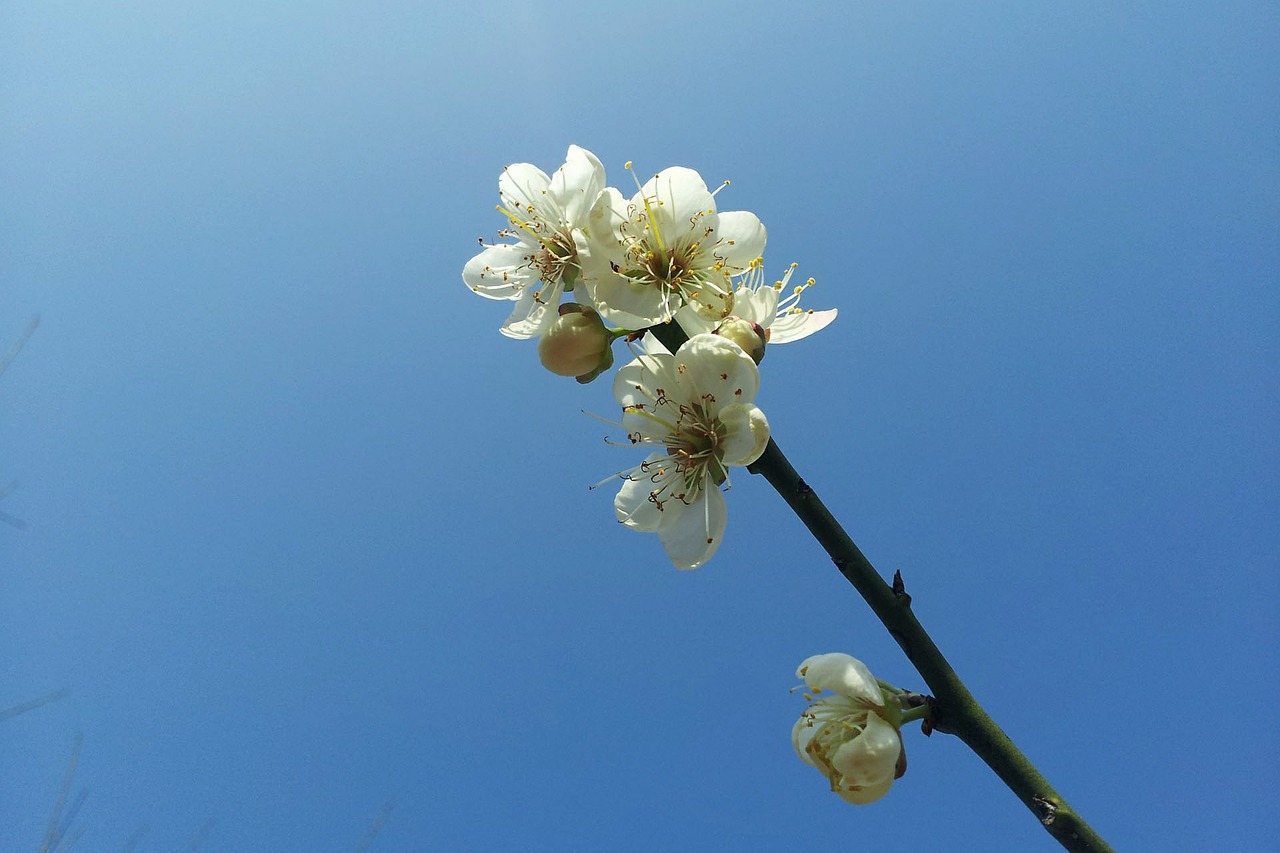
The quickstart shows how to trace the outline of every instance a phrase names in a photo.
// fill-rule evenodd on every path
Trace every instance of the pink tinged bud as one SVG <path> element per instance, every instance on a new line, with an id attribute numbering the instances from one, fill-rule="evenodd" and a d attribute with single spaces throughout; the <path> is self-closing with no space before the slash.
<path id="1" fill-rule="evenodd" d="M 734 316 L 722 322 L 713 333 L 724 337 L 737 345 L 758 364 L 763 359 L 768 338 L 768 332 L 758 323 Z"/>
<path id="2" fill-rule="evenodd" d="M 539 358 L 544 367 L 557 375 L 578 377 L 580 382 L 588 382 L 609 368 L 613 361 L 611 346 L 612 338 L 595 309 L 575 303 L 564 303 L 559 308 L 559 314 L 542 335 L 538 347 Z"/>

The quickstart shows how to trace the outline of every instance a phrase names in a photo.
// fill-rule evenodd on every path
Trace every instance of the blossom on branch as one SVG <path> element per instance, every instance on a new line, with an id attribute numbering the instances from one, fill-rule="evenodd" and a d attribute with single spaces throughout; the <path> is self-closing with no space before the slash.
<path id="1" fill-rule="evenodd" d="M 629 201 L 615 188 L 604 189 L 590 212 L 590 239 L 582 277 L 597 310 L 609 322 L 634 331 L 668 321 L 685 305 L 709 320 L 718 321 L 732 314 L 734 296 L 732 278 L 745 272 L 763 252 L 767 234 L 757 215 L 742 211 L 717 212 L 714 194 L 695 170 L 673 166 L 654 175 Z"/>
<path id="2" fill-rule="evenodd" d="M 463 280 L 475 293 L 491 299 L 516 301 L 516 306 L 500 330 L 506 336 L 523 339 L 539 336 L 553 320 L 563 292 L 574 290 L 581 271 L 580 251 L 590 209 L 604 187 L 605 171 L 599 160 L 587 150 L 571 144 L 565 162 L 551 177 L 529 163 L 518 163 L 506 167 L 499 178 L 500 210 L 510 223 L 498 236 L 516 240 L 512 243 L 484 244 L 484 250 L 468 261 L 463 270 Z"/>
<path id="3" fill-rule="evenodd" d="M 841 652 L 810 656 L 797 669 L 797 677 L 804 679 L 807 690 L 805 697 L 812 700 L 824 693 L 832 694 L 813 702 L 793 727 L 792 740 L 796 753 L 802 760 L 820 770 L 830 781 L 832 791 L 853 804 L 866 804 L 878 800 L 888 792 L 894 780 L 905 772 L 905 756 L 899 731 L 901 710 L 895 697 L 883 691 L 879 683 L 861 661 Z"/>
<path id="4" fill-rule="evenodd" d="M 768 283 L 763 271 L 763 260 L 757 259 L 739 280 L 733 293 L 732 306 L 733 316 L 758 324 L 765 330 L 765 340 L 769 343 L 784 343 L 804 338 L 821 330 L 834 321 L 837 315 L 837 309 L 820 310 L 802 309 L 799 304 L 801 294 L 816 283 L 811 277 L 804 284 L 792 286 L 790 281 L 798 265 L 792 262 L 781 279 Z M 687 307 L 676 313 L 676 320 L 689 336 L 715 329 L 718 324 Z"/>
<path id="5" fill-rule="evenodd" d="M 720 546 L 728 516 L 722 487 L 727 487 L 729 466 L 748 466 L 762 454 L 769 440 L 769 426 L 763 413 L 753 402 L 760 381 L 756 364 L 738 345 L 723 337 L 703 333 L 688 340 L 672 355 L 650 338 L 647 351 L 619 370 L 613 386 L 616 400 L 623 406 L 622 424 L 631 443 L 658 447 L 640 465 L 617 474 L 625 481 L 614 501 L 616 519 L 635 530 L 657 533 L 668 556 L 677 568 L 692 569 L 704 564 Z"/>

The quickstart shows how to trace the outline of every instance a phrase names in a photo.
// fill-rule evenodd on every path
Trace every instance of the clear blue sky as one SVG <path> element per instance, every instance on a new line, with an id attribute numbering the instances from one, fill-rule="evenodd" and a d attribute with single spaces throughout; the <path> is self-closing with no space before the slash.
<path id="1" fill-rule="evenodd" d="M 624 192 L 626 159 L 642 174 L 686 164 L 726 188 L 721 206 L 755 211 L 769 228 L 768 262 L 819 279 L 809 305 L 840 309 L 838 323 L 814 338 L 769 352 L 759 400 L 780 443 L 882 571 L 902 570 L 920 617 L 987 708 L 1067 797 L 1121 851 L 1273 850 L 1280 550 L 1280 294 L 1280 11 L 1273 2 L 865 3 L 784 10 L 781 3 L 562 4 L 353 2 L 7 2 L 0 6 L 0 352 L 39 314 L 43 323 L 0 382 L 0 482 L 21 481 L 0 506 L 29 527 L 0 526 L 0 709 L 64 687 L 69 697 L 0 723 L 0 850 L 37 848 L 77 733 L 84 734 L 74 791 L 89 791 L 73 823 L 81 850 L 179 850 L 203 833 L 205 850 L 354 850 L 387 801 L 396 803 L 371 850 L 1054 850 L 1056 845 L 958 741 L 907 732 L 910 771 L 878 805 L 844 805 L 791 752 L 793 668 L 809 654 L 847 650 L 902 687 L 920 687 L 903 655 L 762 480 L 735 477 L 727 541 L 708 567 L 682 574 L 667 564 L 657 540 L 615 524 L 610 491 L 585 488 L 640 457 L 602 442 L 613 406 L 606 381 L 583 388 L 541 370 L 531 345 L 497 335 L 507 307 L 475 298 L 460 282 L 461 265 L 498 230 L 497 173 L 511 161 L 556 168 L 571 142 L 595 151 Z"/>

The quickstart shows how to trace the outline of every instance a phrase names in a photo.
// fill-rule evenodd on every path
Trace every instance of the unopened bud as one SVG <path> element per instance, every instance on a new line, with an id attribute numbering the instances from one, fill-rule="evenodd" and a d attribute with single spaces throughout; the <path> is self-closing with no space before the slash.
<path id="1" fill-rule="evenodd" d="M 758 364 L 764 357 L 768 335 L 766 330 L 758 323 L 735 316 L 728 318 L 719 325 L 714 333 L 724 337 L 736 344 Z"/>
<path id="2" fill-rule="evenodd" d="M 559 308 L 559 316 L 554 319 L 539 341 L 538 352 L 542 365 L 557 375 L 578 377 L 579 382 L 589 382 L 609 368 L 613 362 L 611 346 L 613 338 L 594 309 L 575 303 L 564 303 Z"/>

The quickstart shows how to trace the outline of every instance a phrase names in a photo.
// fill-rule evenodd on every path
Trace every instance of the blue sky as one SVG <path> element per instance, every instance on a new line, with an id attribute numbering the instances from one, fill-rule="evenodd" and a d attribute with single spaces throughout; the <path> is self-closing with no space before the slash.
<path id="1" fill-rule="evenodd" d="M 496 175 L 512 161 L 556 168 L 571 142 L 595 151 L 624 192 L 628 159 L 641 174 L 685 164 L 726 188 L 720 206 L 755 211 L 769 228 L 768 264 L 818 279 L 808 304 L 841 312 L 822 335 L 770 351 L 758 400 L 786 452 L 883 572 L 902 570 L 919 616 L 981 701 L 1062 792 L 1119 850 L 1267 850 L 1279 762 L 1269 710 L 1277 700 L 1280 275 L 1280 14 L 1273 3 L 866 3 L 793 9 L 762 3 L 551 4 L 12 2 L 0 9 L 0 352 L 39 314 L 41 326 L 0 381 L 0 482 L 21 481 L 0 506 L 29 526 L 0 526 L 0 708 L 66 687 L 67 698 L 0 723 L 0 850 L 37 849 L 79 732 L 77 849 L 202 850 L 355 850 L 388 801 L 395 803 L 370 850 L 830 850 L 888 844 L 962 850 L 1057 849 L 984 765 L 953 739 L 906 734 L 911 769 L 883 802 L 858 809 L 840 802 L 790 750 L 795 665 L 812 653 L 847 650 L 902 687 L 920 687 L 903 655 L 762 480 L 734 477 L 727 542 L 707 567 L 683 574 L 667 564 L 657 540 L 615 524 L 609 491 L 585 488 L 640 457 L 602 442 L 613 404 L 605 381 L 582 387 L 541 370 L 531 345 L 497 335 L 506 307 L 475 298 L 460 282 L 461 266 L 498 227 Z"/>

